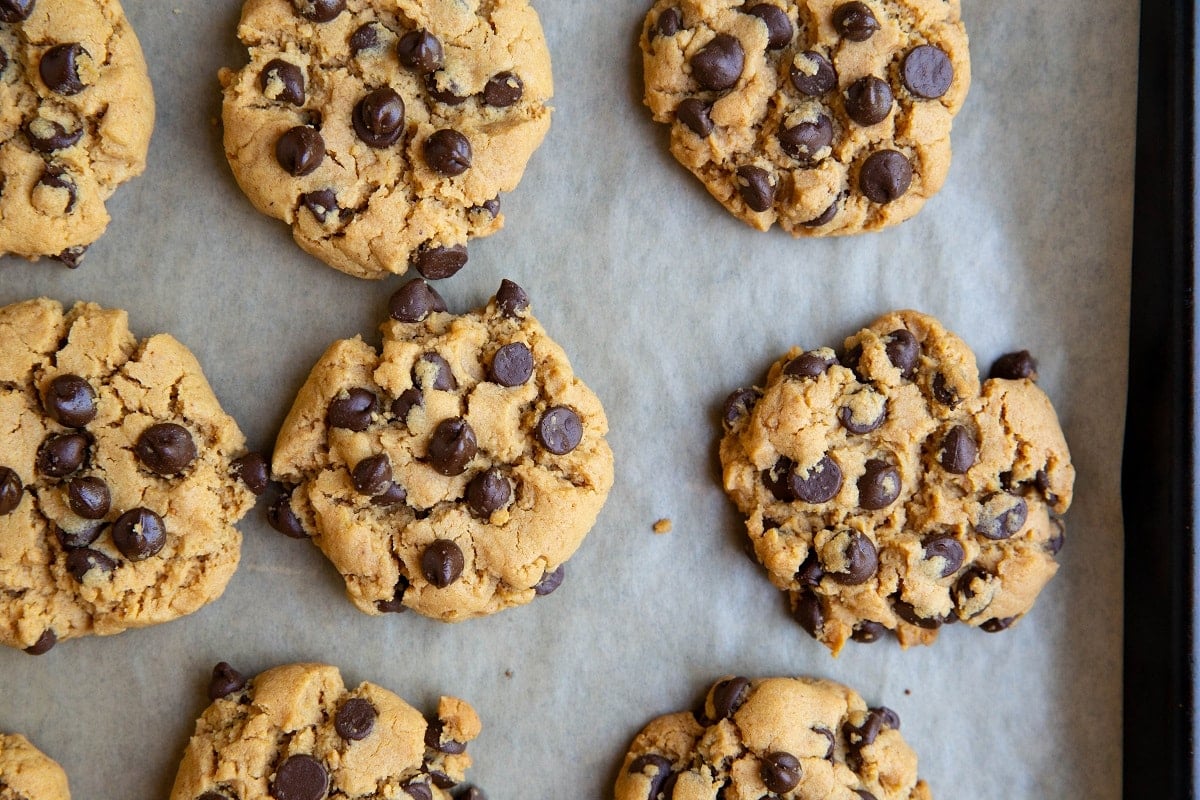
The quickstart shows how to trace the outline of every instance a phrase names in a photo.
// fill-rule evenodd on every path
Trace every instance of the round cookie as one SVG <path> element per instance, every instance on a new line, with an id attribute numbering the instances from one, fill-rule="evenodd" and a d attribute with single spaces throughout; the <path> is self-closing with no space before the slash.
<path id="1" fill-rule="evenodd" d="M 882 228 L 909 218 L 943 185 L 951 159 L 950 134 L 953 118 L 965 98 L 970 81 L 967 39 L 960 17 L 960 0 L 744 0 L 657 0 L 646 18 L 640 43 L 644 54 L 645 100 L 656 121 L 671 125 L 670 150 L 732 214 L 761 231 L 777 223 L 794 236 L 841 235 Z"/>
<path id="2" fill-rule="evenodd" d="M 25 737 L 18 734 L 0 734 L 0 798 L 16 800 L 69 800 L 70 796 L 67 776 L 59 764 L 34 747 Z"/>
<path id="3" fill-rule="evenodd" d="M 440 296 L 421 279 L 413 279 L 392 297 L 381 353 L 358 338 L 335 342 L 312 370 L 280 432 L 273 457 L 274 477 L 295 489 L 270 507 L 271 524 L 289 536 L 310 536 L 343 575 L 349 598 L 369 615 L 410 609 L 446 621 L 459 621 L 525 603 L 558 587 L 565 564 L 592 526 L 612 484 L 612 454 L 606 442 L 607 421 L 599 400 L 572 372 L 566 356 L 533 316 L 524 290 L 507 280 L 487 306 L 463 315 L 449 314 Z"/>
<path id="4" fill-rule="evenodd" d="M 0 221 L 0 255 L 9 253 L 33 259 L 48 255 L 72 267 L 78 266 L 86 248 L 105 231 L 110 218 L 104 204 L 118 186 L 143 171 L 154 120 L 153 95 L 140 45 L 117 0 L 14 0 L 0 4 Z"/>
<path id="5" fill-rule="evenodd" d="M 1070 506 L 1075 475 L 1051 401 L 1035 384 L 1035 363 L 1026 351 L 1005 355 L 981 384 L 973 353 L 933 318 L 909 310 L 886 314 L 846 340 L 841 357 L 828 348 L 804 352 L 795 347 L 771 367 L 764 389 L 737 389 L 724 404 L 725 435 L 719 446 L 725 489 L 744 515 L 753 551 L 775 585 L 788 593 L 795 620 L 836 654 L 849 638 L 872 643 L 890 629 L 903 645 L 932 643 L 941 624 L 961 620 L 992 633 L 1006 628 L 1030 610 L 1039 592 L 1058 569 L 1055 557 L 1065 540 L 1061 516 Z"/>
<path id="6" fill-rule="evenodd" d="M 62 640 L 88 634 L 105 635 L 176 619 L 219 597 L 238 564 L 241 536 L 233 526 L 255 501 L 247 482 L 262 491 L 266 465 L 257 481 L 237 423 L 222 411 L 194 356 L 171 336 L 157 335 L 139 342 L 129 331 L 126 312 L 81 302 L 68 311 L 52 300 L 38 299 L 0 308 L 0 643 L 40 655 Z"/>
<path id="7" fill-rule="evenodd" d="M 499 195 L 514 189 L 549 127 L 552 84 L 549 54 L 537 14 L 524 0 L 463 2 L 352 0 L 247 0 L 237 33 L 251 54 L 249 64 L 237 71 L 223 70 L 225 151 L 239 185 L 259 211 L 288 223 L 299 246 L 337 269 L 363 278 L 380 278 L 413 267 L 428 279 L 449 277 L 465 265 L 467 239 L 492 234 L 502 226 Z"/>
<path id="8" fill-rule="evenodd" d="M 213 703 L 201 714 L 185 752 L 169 800 L 319 800 L 326 797 L 449 800 L 449 790 L 459 785 L 472 761 L 465 748 L 480 732 L 480 722 L 472 706 L 457 698 L 441 696 L 436 716 L 429 718 L 387 689 L 365 682 L 349 690 L 335 667 L 302 662 L 269 669 L 248 680 L 223 661 L 214 668 L 208 694 Z"/>
<path id="9" fill-rule="evenodd" d="M 755 680 L 730 676 L 715 683 L 695 712 L 672 713 L 651 721 L 634 740 L 619 771 L 614 793 L 614 800 L 759 800 L 766 797 L 795 800 L 931 800 L 927 784 L 917 777 L 917 756 L 901 736 L 899 716 L 886 707 L 870 708 L 856 692 L 835 682 L 808 678 L 771 678 Z"/>

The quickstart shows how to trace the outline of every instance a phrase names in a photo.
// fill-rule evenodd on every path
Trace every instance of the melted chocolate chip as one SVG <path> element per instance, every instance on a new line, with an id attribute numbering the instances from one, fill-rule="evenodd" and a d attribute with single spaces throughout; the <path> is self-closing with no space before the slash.
<path id="1" fill-rule="evenodd" d="M 766 169 L 751 165 L 744 165 L 737 170 L 737 183 L 740 194 L 743 200 L 750 209 L 756 212 L 763 212 L 770 209 L 774 201 L 776 188 L 772 180 L 771 175 Z"/>
<path id="2" fill-rule="evenodd" d="M 386 28 L 376 22 L 368 22 L 357 28 L 351 36 L 348 43 L 351 53 L 355 56 L 364 51 L 373 51 L 379 48 L 381 44 L 380 32 Z"/>
<path id="3" fill-rule="evenodd" d="M 444 539 L 436 539 L 424 551 L 421 556 L 421 566 L 423 575 L 435 588 L 444 588 L 452 584 L 461 576 L 464 566 L 464 557 L 462 551 L 455 542 Z"/>
<path id="4" fill-rule="evenodd" d="M 987 377 L 1011 380 L 1020 380 L 1025 379 L 1036 380 L 1037 362 L 1026 349 L 1003 355 L 994 362 Z"/>
<path id="5" fill-rule="evenodd" d="M 450 738 L 443 737 L 444 729 L 444 722 L 440 719 L 430 719 L 427 723 L 424 739 L 426 746 L 439 752 L 450 754 L 459 754 L 465 752 L 466 744 Z"/>
<path id="6" fill-rule="evenodd" d="M 915 371 L 920 354 L 920 344 L 912 333 L 904 329 L 898 329 L 888 334 L 885 350 L 890 362 L 899 370 L 903 378 L 911 378 Z"/>
<path id="7" fill-rule="evenodd" d="M 341 14 L 346 8 L 345 0 L 293 0 L 295 10 L 302 16 L 314 22 L 323 23 L 331 21 Z"/>
<path id="8" fill-rule="evenodd" d="M 901 599 L 898 594 L 890 598 L 893 609 L 899 617 L 910 624 L 923 629 L 932 630 L 939 628 L 946 620 L 941 617 L 924 617 L 919 614 L 913 605 Z"/>
<path id="9" fill-rule="evenodd" d="M 276 158 L 281 167 L 292 176 L 299 177 L 307 175 L 315 171 L 323 162 L 326 152 L 324 140 L 314 128 L 307 126 L 295 126 L 281 135 L 276 144 Z"/>
<path id="10" fill-rule="evenodd" d="M 777 751 L 764 755 L 760 769 L 760 776 L 768 789 L 778 794 L 783 794 L 792 790 L 798 785 L 801 777 L 801 766 L 799 760 L 794 756 L 785 752 Z"/>
<path id="11" fill-rule="evenodd" d="M 990 633 L 995 633 L 1008 629 L 1020 616 L 1013 616 L 1002 618 L 992 618 L 981 623 L 979 627 L 984 631 Z"/>
<path id="12" fill-rule="evenodd" d="M 939 372 L 933 377 L 931 389 L 935 400 L 942 404 L 952 408 L 958 405 L 960 399 L 955 390 L 948 384 L 945 375 Z"/>
<path id="13" fill-rule="evenodd" d="M 186 428 L 174 423 L 160 423 L 151 426 L 143 431 L 135 445 L 135 452 L 139 460 L 151 471 L 161 476 L 169 476 L 178 474 L 188 467 L 197 456 L 197 448 L 191 433 Z"/>
<path id="14" fill-rule="evenodd" d="M 151 510 L 139 507 L 126 512 L 119 517 L 112 525 L 112 539 L 118 550 L 131 561 L 141 561 L 156 555 L 166 544 L 166 529 L 162 518 Z"/>
<path id="15" fill-rule="evenodd" d="M 6 52 L 0 47 L 0 75 L 2 75 L 7 66 L 9 62 L 9 58 Z"/>
<path id="16" fill-rule="evenodd" d="M 671 761 L 662 755 L 650 753 L 642 755 L 634 759 L 627 770 L 629 774 L 641 774 L 650 778 L 647 793 L 647 800 L 657 800 L 665 795 L 665 788 L 667 783 L 674 775 Z"/>
<path id="17" fill-rule="evenodd" d="M 87 380 L 75 374 L 65 374 L 54 378 L 49 384 L 43 397 L 43 406 L 49 415 L 63 426 L 71 428 L 83 428 L 95 418 L 97 412 L 96 401 L 96 393 Z"/>
<path id="18" fill-rule="evenodd" d="M 844 585 L 858 585 L 864 583 L 874 576 L 878 568 L 878 554 L 875 546 L 865 534 L 857 531 L 847 531 L 844 535 L 845 541 L 843 570 L 835 571 L 825 565 L 827 574 L 835 581 Z"/>
<path id="19" fill-rule="evenodd" d="M 1053 556 L 1058 554 L 1065 543 L 1065 524 L 1059 519 L 1051 518 L 1052 525 L 1055 529 L 1055 533 L 1047 540 L 1044 546 L 1046 551 Z"/>
<path id="20" fill-rule="evenodd" d="M 739 388 L 730 394 L 723 403 L 722 410 L 722 421 L 726 430 L 731 430 L 738 421 L 750 414 L 753 408 L 761 397 L 761 392 L 753 388 Z"/>
<path id="21" fill-rule="evenodd" d="M 768 29 L 768 50 L 777 50 L 786 47 L 791 41 L 794 30 L 792 24 L 785 11 L 778 6 L 768 3 L 759 3 L 744 9 L 746 13 L 755 16 L 762 20 Z"/>
<path id="22" fill-rule="evenodd" d="M 483 100 L 486 105 L 496 107 L 509 107 L 519 102 L 523 95 L 523 83 L 519 76 L 512 72 L 505 71 L 493 76 L 486 84 L 483 91 Z"/>
<path id="23" fill-rule="evenodd" d="M 265 65 L 259 76 L 259 84 L 264 96 L 273 101 L 299 106 L 304 104 L 306 96 L 304 74 L 298 66 L 282 59 L 272 59 Z"/>
<path id="24" fill-rule="evenodd" d="M 432 791 L 427 783 L 420 781 L 409 781 L 401 786 L 401 789 L 414 800 L 434 800 Z"/>
<path id="25" fill-rule="evenodd" d="M 814 121 L 805 121 L 789 127 L 782 122 L 778 132 L 778 139 L 782 150 L 805 167 L 814 166 L 824 157 L 822 152 L 831 146 L 833 135 L 832 123 L 829 117 L 820 113 Z"/>
<path id="26" fill-rule="evenodd" d="M 36 465 L 38 473 L 51 478 L 61 478 L 69 475 L 82 467 L 87 462 L 90 439 L 82 434 L 75 433 L 49 436 L 43 443 L 38 452 Z"/>
<path id="27" fill-rule="evenodd" d="M 533 354 L 523 342 L 513 342 L 500 348 L 495 354 L 489 368 L 489 379 L 498 384 L 505 387 L 515 387 L 525 384 L 533 374 L 534 366 Z"/>
<path id="28" fill-rule="evenodd" d="M 410 585 L 409 581 L 405 576 L 401 575 L 395 587 L 392 599 L 376 601 L 375 605 L 376 609 L 383 613 L 401 613 L 407 609 L 403 604 L 403 597 Z"/>
<path id="29" fill-rule="evenodd" d="M 82 583 L 88 573 L 94 570 L 104 573 L 111 573 L 116 569 L 117 565 L 115 561 L 102 552 L 85 547 L 72 550 L 67 554 L 65 562 L 66 569 L 76 581 Z"/>
<path id="30" fill-rule="evenodd" d="M 541 579 L 533 588 L 536 595 L 541 596 L 549 595 L 560 587 L 565 577 L 565 565 L 560 565 L 555 570 L 545 572 Z"/>
<path id="31" fill-rule="evenodd" d="M 76 207 L 78 196 L 78 187 L 74 180 L 64 168 L 55 164 L 47 164 L 38 180 L 38 184 L 54 189 L 64 190 L 67 194 L 67 201 L 63 209 L 63 214 L 69 214 Z"/>
<path id="32" fill-rule="evenodd" d="M 791 475 L 794 468 L 794 462 L 786 457 L 780 457 L 772 467 L 763 471 L 761 476 L 764 484 L 776 499 L 782 502 L 790 502 L 796 499 L 791 486 Z"/>
<path id="33" fill-rule="evenodd" d="M 428 280 L 438 280 L 448 278 L 459 272 L 468 261 L 467 246 L 460 244 L 447 247 L 441 246 L 422 246 L 415 251 L 411 259 L 411 263 L 418 273 Z"/>
<path id="34" fill-rule="evenodd" d="M 858 796 L 860 800 L 877 800 L 876 796 L 870 792 L 866 790 L 854 790 Z"/>
<path id="35" fill-rule="evenodd" d="M 815 587 L 819 585 L 825 574 L 815 549 L 810 549 L 804 561 L 803 561 L 795 574 L 795 579 L 801 584 L 806 586 Z"/>
<path id="36" fill-rule="evenodd" d="M 372 497 L 371 502 L 375 506 L 388 507 L 398 505 L 405 503 L 407 499 L 407 493 L 404 487 L 397 483 L 392 482 L 380 493 Z"/>
<path id="37" fill-rule="evenodd" d="M 862 42 L 868 40 L 880 29 L 880 25 L 870 8 L 864 2 L 848 2 L 835 7 L 833 14 L 833 22 L 834 26 L 842 37 L 855 42 Z"/>
<path id="38" fill-rule="evenodd" d="M 862 643 L 874 643 L 883 637 L 887 630 L 885 626 L 878 622 L 870 620 L 863 620 L 856 624 L 851 635 L 852 640 Z"/>
<path id="39" fill-rule="evenodd" d="M 836 740 L 836 736 L 829 728 L 822 726 L 816 726 L 809 729 L 814 733 L 824 737 L 828 740 L 827 751 L 823 754 L 823 758 L 827 760 L 833 760 Z"/>
<path id="40" fill-rule="evenodd" d="M 31 147 L 39 153 L 45 154 L 69 148 L 79 142 L 83 135 L 83 127 L 69 131 L 59 122 L 37 117 L 25 124 L 22 129 Z"/>
<path id="41" fill-rule="evenodd" d="M 965 426 L 959 425 L 952 428 L 944 437 L 939 459 L 944 469 L 955 474 L 964 474 L 976 463 L 979 448 L 974 436 Z"/>
<path id="42" fill-rule="evenodd" d="M 502 508 L 508 504 L 511 498 L 511 487 L 500 469 L 493 467 L 476 475 L 467 485 L 466 496 L 468 507 L 478 516 L 487 520 L 493 512 Z"/>
<path id="43" fill-rule="evenodd" d="M 393 471 L 389 457 L 385 454 L 377 454 L 362 459 L 355 466 L 352 472 L 352 482 L 355 488 L 359 493 L 371 496 L 380 495 L 392 486 Z"/>
<path id="44" fill-rule="evenodd" d="M 439 129 L 426 139 L 423 146 L 424 161 L 434 170 L 448 176 L 457 176 L 463 174 L 472 164 L 472 150 L 469 140 L 460 132 L 450 129 Z"/>
<path id="45" fill-rule="evenodd" d="M 529 306 L 529 297 L 523 288 L 508 279 L 503 279 L 495 298 L 499 310 L 503 316 L 515 319 L 520 318 L 522 314 Z"/>
<path id="46" fill-rule="evenodd" d="M 843 195 L 839 195 L 829 207 L 819 215 L 812 219 L 801 223 L 802 226 L 812 228 L 824 226 L 833 220 L 837 213 Z"/>
<path id="47" fill-rule="evenodd" d="M 581 419 L 574 410 L 564 406 L 554 406 L 544 412 L 538 422 L 535 433 L 537 439 L 544 448 L 555 455 L 564 455 L 574 450 L 581 442 L 583 435 L 583 427 Z"/>
<path id="48" fill-rule="evenodd" d="M 8 467 L 0 466 L 0 516 L 9 514 L 18 507 L 23 496 L 23 484 L 15 470 Z"/>
<path id="49" fill-rule="evenodd" d="M 221 661 L 214 666 L 207 692 L 209 699 L 215 701 L 241 691 L 246 687 L 247 681 L 245 677 L 228 663 Z"/>
<path id="50" fill-rule="evenodd" d="M 678 8 L 669 8 L 661 12 L 656 22 L 654 29 L 659 36 L 668 37 L 672 37 L 682 28 L 683 24 L 681 12 Z"/>
<path id="51" fill-rule="evenodd" d="M 269 485 L 270 479 L 270 467 L 266 460 L 260 453 L 250 452 L 234 460 L 232 464 L 232 475 L 239 480 L 256 496 L 261 495 Z"/>
<path id="52" fill-rule="evenodd" d="M 417 388 L 410 388 L 402 392 L 399 397 L 392 402 L 390 409 L 392 415 L 399 421 L 407 424 L 407 418 L 412 408 L 417 407 L 422 407 L 424 403 L 424 399 L 422 391 Z"/>
<path id="53" fill-rule="evenodd" d="M 883 121 L 890 113 L 894 100 L 890 86 L 884 81 L 874 76 L 865 76 L 849 86 L 845 94 L 845 109 L 849 117 L 860 125 L 869 126 Z"/>
<path id="54" fill-rule="evenodd" d="M 1027 519 L 1027 503 L 1020 497 L 1005 493 L 996 493 L 989 496 L 983 501 L 974 526 L 975 532 L 988 539 L 997 540 L 1007 539 L 1020 531 Z"/>
<path id="55" fill-rule="evenodd" d="M 783 370 L 783 375 L 804 378 L 813 378 L 818 377 L 828 371 L 828 369 L 838 363 L 836 357 L 818 352 L 810 351 L 801 354 L 787 363 Z"/>
<path id="56" fill-rule="evenodd" d="M 444 105 L 457 106 L 467 101 L 469 96 L 461 93 L 459 86 L 448 74 L 445 70 L 438 70 L 424 75 L 424 82 L 426 90 L 432 99 Z"/>
<path id="57" fill-rule="evenodd" d="M 814 638 L 819 639 L 825 620 L 824 611 L 820 599 L 810 591 L 804 591 L 796 595 L 792 612 L 793 619 L 807 632 Z"/>
<path id="58" fill-rule="evenodd" d="M 336 712 L 334 721 L 335 729 L 339 736 L 346 740 L 360 741 L 364 739 L 371 733 L 378 715 L 377 710 L 371 702 L 363 698 L 349 698 Z"/>
<path id="59" fill-rule="evenodd" d="M 0 22 L 7 23 L 15 23 L 23 21 L 31 15 L 36 0 L 0 0 Z"/>
<path id="60" fill-rule="evenodd" d="M 879 397 L 877 393 L 870 389 L 864 389 L 852 396 L 851 404 L 840 407 L 838 411 L 838 418 L 843 427 L 852 434 L 861 435 L 872 432 L 880 427 L 887 418 L 887 407 L 886 400 L 880 401 L 878 415 L 863 417 L 864 410 L 869 414 L 872 399 Z M 860 405 L 867 407 L 860 409 Z"/>
<path id="61" fill-rule="evenodd" d="M 388 86 L 370 91 L 356 105 L 352 114 L 352 124 L 358 138 L 371 147 L 376 148 L 388 147 L 398 141 L 404 131 L 405 113 L 405 105 L 399 94 Z"/>
<path id="62" fill-rule="evenodd" d="M 486 794 L 480 789 L 473 785 L 467 785 L 457 796 L 454 800 L 487 800 Z"/>
<path id="63" fill-rule="evenodd" d="M 714 126 L 711 116 L 712 104 L 696 98 L 687 98 L 680 102 L 676 110 L 676 118 L 697 136 L 706 137 L 712 132 Z"/>
<path id="64" fill-rule="evenodd" d="M 742 73 L 745 62 L 745 53 L 740 41 L 732 35 L 722 33 L 717 35 L 691 58 L 690 63 L 693 76 L 704 89 L 719 91 L 731 88 L 736 84 Z"/>
<path id="65" fill-rule="evenodd" d="M 750 682 L 746 677 L 737 676 L 717 682 L 712 688 L 710 694 L 714 711 L 714 717 L 708 721 L 708 725 L 731 717 L 743 705 L 748 698 L 750 691 Z"/>
<path id="66" fill-rule="evenodd" d="M 866 197 L 873 202 L 883 204 L 894 201 L 906 193 L 911 184 L 913 173 L 912 165 L 902 153 L 894 150 L 881 150 L 870 155 L 863 163 L 859 177 L 859 188 Z"/>
<path id="67" fill-rule="evenodd" d="M 905 56 L 901 69 L 901 76 L 904 84 L 912 94 L 925 99 L 935 99 L 944 95 L 949 89 L 953 81 L 954 71 L 950 58 L 944 51 L 934 45 L 921 45 L 916 47 Z"/>
<path id="68" fill-rule="evenodd" d="M 958 571 L 961 567 L 965 558 L 965 551 L 961 543 L 953 536 L 949 534 L 941 534 L 927 538 L 923 541 L 924 557 L 927 561 L 940 557 L 943 561 L 943 566 L 940 574 L 940 578 L 946 578 Z"/>
<path id="69" fill-rule="evenodd" d="M 308 538 L 298 517 L 291 507 L 291 496 L 285 493 L 280 495 L 268 508 L 267 517 L 269 524 L 277 531 L 291 538 L 300 539 Z"/>
<path id="70" fill-rule="evenodd" d="M 379 412 L 379 400 L 373 392 L 365 388 L 358 387 L 347 390 L 337 396 L 330 402 L 326 416 L 326 421 L 329 426 L 359 432 L 366 430 Z"/>
<path id="71" fill-rule="evenodd" d="M 428 462 L 437 471 L 443 475 L 450 476 L 458 475 L 465 471 L 468 464 L 478 451 L 477 441 L 474 431 L 465 419 L 458 417 L 443 420 L 438 425 L 430 439 L 428 446 Z"/>
<path id="72" fill-rule="evenodd" d="M 52 525 L 56 538 L 64 550 L 71 550 L 89 546 L 97 540 L 106 526 L 100 525 L 83 526 L 71 531 L 65 529 L 56 525 Z"/>
<path id="73" fill-rule="evenodd" d="M 411 376 L 413 383 L 425 388 L 443 391 L 455 391 L 458 387 L 458 383 L 448 362 L 439 354 L 432 352 L 427 352 L 422 355 L 412 369 Z"/>
<path id="74" fill-rule="evenodd" d="M 838 465 L 829 455 L 824 455 L 822 459 L 805 471 L 795 468 L 790 472 L 789 481 L 791 492 L 797 500 L 814 504 L 827 502 L 837 495 L 843 483 L 842 471 Z"/>
<path id="75" fill-rule="evenodd" d="M 317 759 L 308 755 L 300 754 L 290 756 L 277 767 L 274 778 L 269 787 L 270 795 L 277 800 L 321 800 L 326 796 L 329 786 L 329 776 L 325 767 Z"/>
<path id="76" fill-rule="evenodd" d="M 406 283 L 392 295 L 389 301 L 389 313 L 391 318 L 403 322 L 413 323 L 423 321 L 430 313 L 443 312 L 447 309 L 445 302 L 438 293 L 423 280 L 416 278 Z"/>
<path id="77" fill-rule="evenodd" d="M 60 262 L 69 269 L 76 269 L 81 263 L 88 249 L 88 245 L 79 245 L 66 248 L 58 254 L 50 257 Z"/>
<path id="78" fill-rule="evenodd" d="M 500 201 L 498 196 L 485 201 L 480 205 L 471 207 L 473 211 L 481 210 L 487 213 L 493 220 L 499 215 L 500 207 Z"/>
<path id="79" fill-rule="evenodd" d="M 50 90 L 58 94 L 68 96 L 76 94 L 84 90 L 86 86 L 79 73 L 79 62 L 84 59 L 90 60 L 91 56 L 79 43 L 66 43 L 53 46 L 44 53 L 39 63 L 39 73 L 42 80 Z"/>
<path id="80" fill-rule="evenodd" d="M 879 510 L 892 504 L 899 496 L 902 486 L 898 470 L 883 460 L 871 459 L 866 462 L 864 473 L 857 482 L 860 506 L 868 510 Z"/>
<path id="81" fill-rule="evenodd" d="M 339 211 L 335 192 L 331 189 L 323 189 L 301 194 L 299 200 L 320 223 L 324 224 L 331 215 L 336 215 Z"/>
<path id="82" fill-rule="evenodd" d="M 794 87 L 804 95 L 815 97 L 831 92 L 837 86 L 837 77 L 833 66 L 826 57 L 815 51 L 809 50 L 797 55 L 794 59 L 789 71 L 789 76 Z"/>
<path id="83" fill-rule="evenodd" d="M 444 52 L 440 41 L 431 33 L 424 29 L 409 32 L 402 36 L 397 45 L 397 53 L 400 63 L 423 74 L 431 73 L 442 68 L 444 61 Z"/>
<path id="84" fill-rule="evenodd" d="M 85 519 L 96 520 L 104 518 L 110 510 L 111 504 L 111 495 L 107 484 L 103 479 L 91 476 L 73 478 L 67 485 L 68 505 L 75 514 Z"/>
<path id="85" fill-rule="evenodd" d="M 53 629 L 46 629 L 36 641 L 36 642 L 28 647 L 24 648 L 24 652 L 31 655 L 43 655 L 53 648 L 57 642 L 57 635 Z"/>

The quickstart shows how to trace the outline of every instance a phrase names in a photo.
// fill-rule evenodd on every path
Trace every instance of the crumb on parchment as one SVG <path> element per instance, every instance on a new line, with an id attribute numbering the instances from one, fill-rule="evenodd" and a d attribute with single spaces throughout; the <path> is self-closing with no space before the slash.
<path id="1" fill-rule="evenodd" d="M 671 519 L 663 517 L 657 520 L 652 527 L 655 534 L 665 534 L 671 532 L 673 525 Z"/>

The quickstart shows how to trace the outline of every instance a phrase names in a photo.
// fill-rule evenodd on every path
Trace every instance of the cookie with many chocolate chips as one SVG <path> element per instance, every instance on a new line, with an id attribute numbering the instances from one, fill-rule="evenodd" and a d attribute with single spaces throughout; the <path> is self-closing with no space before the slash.
<path id="1" fill-rule="evenodd" d="M 1055 573 L 1065 531 L 1060 517 L 1070 505 L 1075 474 L 1051 401 L 1035 384 L 1036 371 L 1027 351 L 1003 356 L 981 384 L 974 356 L 962 341 L 931 318 L 911 310 L 886 314 L 846 340 L 840 356 L 831 349 L 791 350 L 771 367 L 764 389 L 739 389 L 726 401 L 720 454 L 726 490 L 743 514 L 754 552 L 776 586 L 787 592 L 796 622 L 836 654 L 849 639 L 870 643 L 892 630 L 903 646 L 932 643 L 940 625 L 961 620 L 990 632 L 1003 631 L 1031 609 L 1039 592 Z"/>
<path id="2" fill-rule="evenodd" d="M 657 800 L 677 797 L 692 800 L 758 800 L 762 798 L 845 798 L 849 800 L 931 800 L 928 785 L 917 777 L 917 756 L 901 735 L 899 715 L 885 707 L 870 708 L 854 690 L 830 681 L 807 678 L 771 678 L 755 680 L 731 676 L 715 683 L 695 711 L 669 714 L 651 721 L 635 738 L 619 770 L 614 793 L 615 800 Z"/>
<path id="3" fill-rule="evenodd" d="M 60 765 L 40 751 L 22 735 L 0 733 L 0 798 L 16 800 L 69 800 L 70 795 L 67 777 Z M 0 4 L 0 15 L 5 7 Z"/>
<path id="4" fill-rule="evenodd" d="M 951 121 L 964 101 L 971 78 L 959 0 L 868 0 L 864 3 L 812 0 L 657 0 L 646 18 L 641 39 L 644 58 L 645 100 L 656 121 L 671 125 L 670 150 L 731 213 L 757 229 L 766 231 L 776 222 L 794 236 L 850 234 L 880 228 L 908 219 L 941 187 L 949 170 Z"/>
<path id="5" fill-rule="evenodd" d="M 233 526 L 254 502 L 246 479 L 244 439 L 234 420 L 222 411 L 194 356 L 174 338 L 162 334 L 140 341 L 130 332 L 126 313 L 80 302 L 67 312 L 55 301 L 40 299 L 0 308 L 0 643 L 42 655 L 61 640 L 89 634 L 105 635 L 167 621 L 192 612 L 219 596 L 238 564 L 241 536 Z"/>
<path id="6" fill-rule="evenodd" d="M 320 800 L 327 797 L 360 798 L 403 798 L 407 800 L 450 800 L 450 791 L 462 782 L 472 759 L 465 751 L 482 726 L 470 704 L 453 697 L 440 697 L 436 713 L 428 717 L 388 690 L 367 681 L 352 689 L 345 686 L 337 668 L 321 664 L 301 663 L 272 668 L 248 680 L 223 661 L 215 667 L 207 696 L 214 702 L 200 716 L 176 777 L 169 800 Z"/>
<path id="7" fill-rule="evenodd" d="M 251 55 L 245 68 L 221 71 L 225 151 L 238 183 L 258 210 L 288 223 L 299 246 L 337 269 L 364 278 L 378 278 L 414 269 L 428 280 L 450 277 L 465 265 L 467 239 L 492 234 L 503 225 L 499 196 L 516 188 L 527 163 L 549 129 L 552 82 L 549 55 L 537 14 L 524 0 L 452 2 L 423 0 L 389 3 L 378 0 L 246 0 L 237 34 Z"/>
<path id="8" fill-rule="evenodd" d="M 360 610 L 372 614 L 412 609 L 447 622 L 493 613 L 551 592 L 562 582 L 564 566 L 592 526 L 612 484 L 612 454 L 606 442 L 607 420 L 598 398 L 573 374 L 566 356 L 533 316 L 525 291 L 507 280 L 487 306 L 463 315 L 450 314 L 440 296 L 421 279 L 413 279 L 390 298 L 391 319 L 384 324 L 382 353 L 358 338 L 332 344 L 311 372 L 280 432 L 273 457 L 273 476 L 290 488 L 270 509 L 270 523 L 289 536 L 310 536 L 343 575 L 349 597 Z"/>
<path id="9" fill-rule="evenodd" d="M 0 4 L 0 251 L 32 259 L 48 256 L 77 267 L 87 247 L 103 233 L 110 219 L 104 204 L 120 184 L 143 172 L 154 119 L 153 95 L 140 45 L 117 0 L 11 0 Z"/>

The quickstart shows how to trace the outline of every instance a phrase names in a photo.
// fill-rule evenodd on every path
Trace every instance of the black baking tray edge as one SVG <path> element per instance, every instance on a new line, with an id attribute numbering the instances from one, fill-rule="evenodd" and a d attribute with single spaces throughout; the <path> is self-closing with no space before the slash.
<path id="1" fill-rule="evenodd" d="M 1196 797 L 1197 775 L 1194 741 L 1195 618 L 1193 533 L 1195 518 L 1194 424 L 1196 415 L 1194 270 L 1195 198 L 1194 130 L 1195 0 L 1142 0 L 1141 9 L 1128 401 L 1122 476 L 1122 501 L 1125 527 L 1124 592 L 1123 792 L 1126 799 Z"/>

